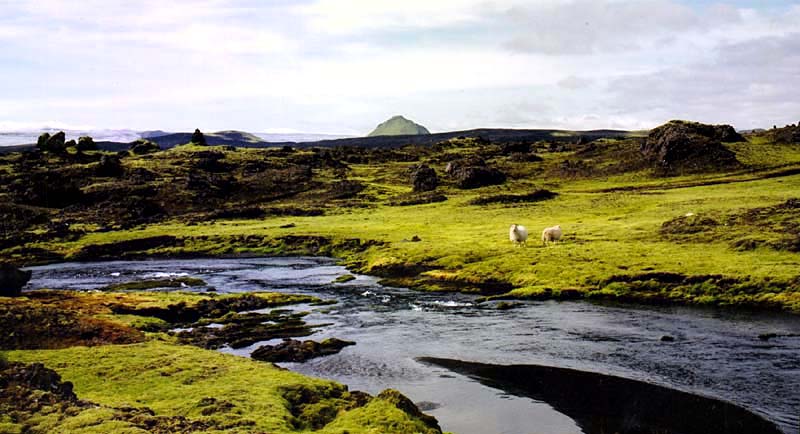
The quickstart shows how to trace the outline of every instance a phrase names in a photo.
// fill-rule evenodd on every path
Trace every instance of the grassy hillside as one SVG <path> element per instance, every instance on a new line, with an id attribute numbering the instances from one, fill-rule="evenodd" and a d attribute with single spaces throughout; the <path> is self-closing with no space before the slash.
<path id="1" fill-rule="evenodd" d="M 369 135 L 370 137 L 381 136 L 392 136 L 415 135 L 427 135 L 431 133 L 424 127 L 401 116 L 395 116 L 378 125 Z"/>

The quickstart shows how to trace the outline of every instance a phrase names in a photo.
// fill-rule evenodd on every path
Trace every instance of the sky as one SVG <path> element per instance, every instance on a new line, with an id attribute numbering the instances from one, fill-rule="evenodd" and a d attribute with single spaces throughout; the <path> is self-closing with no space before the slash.
<path id="1" fill-rule="evenodd" d="M 195 0 L 142 0 L 137 2 L 106 0 L 0 0 L 0 131 L 47 127 L 78 129 L 119 129 L 183 131 L 236 129 L 254 132 L 296 132 L 364 135 L 387 118 L 400 113 L 436 132 L 480 128 L 648 129 L 675 118 L 734 125 L 738 130 L 800 122 L 800 1 L 558 0 L 497 1 L 487 0 Z"/>

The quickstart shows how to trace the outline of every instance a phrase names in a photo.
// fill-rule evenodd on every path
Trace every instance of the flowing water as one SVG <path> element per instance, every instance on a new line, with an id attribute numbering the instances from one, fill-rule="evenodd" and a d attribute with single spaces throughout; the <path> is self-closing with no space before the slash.
<path id="1" fill-rule="evenodd" d="M 310 375 L 333 379 L 373 394 L 390 387 L 398 389 L 439 420 L 443 429 L 463 434 L 508 433 L 568 434 L 582 432 L 570 418 L 553 410 L 547 403 L 505 393 L 443 369 L 416 362 L 416 357 L 431 356 L 497 364 L 538 364 L 573 368 L 635 379 L 731 401 L 774 421 L 787 434 L 799 433 L 800 417 L 800 317 L 777 313 L 759 313 L 678 307 L 620 306 L 582 302 L 526 302 L 508 311 L 474 303 L 474 297 L 466 295 L 425 293 L 380 286 L 373 277 L 361 276 L 347 283 L 330 283 L 348 270 L 325 258 L 250 258 L 134 261 L 59 264 L 36 267 L 29 288 L 59 288 L 92 289 L 118 282 L 183 275 L 201 278 L 222 293 L 263 290 L 310 294 L 339 301 L 337 305 L 317 307 L 299 306 L 313 311 L 306 319 L 310 323 L 330 323 L 311 338 L 318 340 L 332 336 L 358 342 L 335 355 L 282 366 Z M 224 351 L 245 356 L 260 344 L 248 348 Z M 766 341 L 758 336 L 769 333 L 779 335 Z M 661 341 L 663 336 L 674 337 L 672 342 Z"/>

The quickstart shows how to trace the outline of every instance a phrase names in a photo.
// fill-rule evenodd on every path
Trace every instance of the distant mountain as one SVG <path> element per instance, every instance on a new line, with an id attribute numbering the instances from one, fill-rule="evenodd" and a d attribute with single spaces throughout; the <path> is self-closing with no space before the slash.
<path id="1" fill-rule="evenodd" d="M 405 118 L 399 115 L 393 117 L 377 126 L 375 130 L 370 133 L 367 137 L 384 136 L 411 135 L 429 135 L 430 133 L 425 127 Z"/>
<path id="2" fill-rule="evenodd" d="M 153 130 L 151 131 L 143 131 L 139 132 L 140 137 L 146 139 L 163 136 L 171 134 L 171 133 L 160 130 Z"/>
<path id="3" fill-rule="evenodd" d="M 253 141 L 251 134 L 236 132 L 209 133 L 205 135 L 208 145 L 226 145 L 251 148 L 261 148 L 291 146 L 299 148 L 353 146 L 368 148 L 389 148 L 409 145 L 428 146 L 451 139 L 473 137 L 500 143 L 509 142 L 530 142 L 543 141 L 567 143 L 583 139 L 587 141 L 604 138 L 642 137 L 642 132 L 633 132 L 618 130 L 605 130 L 571 131 L 548 129 L 474 129 L 441 133 L 394 136 L 357 137 L 337 138 L 310 141 L 292 140 L 281 141 L 271 140 Z M 166 149 L 187 143 L 191 140 L 191 133 L 173 133 L 163 136 L 154 137 L 150 139 Z M 111 151 L 127 150 L 130 146 L 128 142 L 98 141 L 99 149 Z M 0 146 L 0 154 L 34 149 L 34 144 L 11 146 Z M 239 133 L 244 140 L 233 140 Z M 305 140 L 314 135 L 307 135 Z"/>
<path id="4" fill-rule="evenodd" d="M 269 142 L 295 142 L 299 143 L 308 142 L 313 142 L 325 140 L 333 140 L 353 137 L 354 136 L 331 134 L 303 133 L 253 133 L 264 141 Z"/>

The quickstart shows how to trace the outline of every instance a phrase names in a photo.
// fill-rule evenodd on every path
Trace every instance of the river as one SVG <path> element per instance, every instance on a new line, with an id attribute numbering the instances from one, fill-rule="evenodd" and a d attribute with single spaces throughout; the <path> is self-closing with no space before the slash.
<path id="1" fill-rule="evenodd" d="M 317 307 L 298 306 L 313 311 L 306 319 L 309 323 L 331 323 L 312 337 L 317 340 L 332 336 L 358 342 L 341 353 L 303 363 L 280 364 L 301 373 L 332 379 L 373 394 L 390 387 L 401 391 L 438 419 L 444 430 L 464 434 L 508 433 L 570 434 L 582 432 L 575 422 L 543 402 L 497 390 L 447 370 L 418 362 L 417 357 L 430 356 L 496 364 L 536 364 L 572 368 L 639 380 L 728 401 L 744 407 L 773 421 L 787 434 L 800 432 L 800 315 L 712 309 L 544 301 L 522 302 L 510 311 L 474 303 L 474 296 L 448 293 L 426 293 L 380 286 L 372 276 L 358 276 L 348 283 L 331 283 L 336 277 L 349 273 L 333 259 L 304 257 L 127 261 L 57 264 L 35 267 L 29 288 L 95 289 L 113 283 L 173 276 L 199 277 L 224 294 L 260 290 L 308 294 L 339 301 L 337 305 Z M 221 350 L 245 356 L 258 344 L 248 348 Z M 770 333 L 779 335 L 767 341 L 758 336 Z M 661 340 L 668 335 L 673 341 Z"/>

